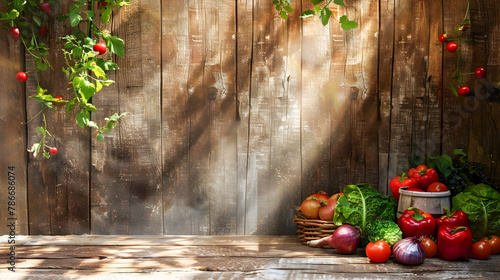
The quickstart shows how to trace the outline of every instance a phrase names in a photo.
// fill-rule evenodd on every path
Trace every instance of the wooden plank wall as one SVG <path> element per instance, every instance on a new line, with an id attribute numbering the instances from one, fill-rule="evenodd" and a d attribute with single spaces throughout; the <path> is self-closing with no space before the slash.
<path id="1" fill-rule="evenodd" d="M 33 71 L 20 43 L 10 38 L 5 30 L 0 30 L 0 72 L 2 76 L 0 122 L 1 168 L 0 219 L 8 219 L 8 166 L 15 166 L 16 178 L 17 234 L 188 234 L 207 235 L 296 234 L 292 221 L 296 206 L 309 194 L 322 190 L 330 194 L 340 192 L 346 184 L 367 183 L 388 194 L 387 180 L 407 170 L 409 157 L 451 153 L 456 148 L 463 148 L 478 162 L 487 154 L 498 163 L 500 156 L 499 141 L 500 113 L 498 100 L 456 98 L 449 89 L 457 63 L 455 54 L 447 53 L 437 38 L 438 34 L 455 29 L 464 17 L 468 1 L 346 0 L 346 7 L 332 6 L 333 18 L 346 14 L 359 23 L 359 28 L 344 32 L 335 20 L 324 27 L 317 18 L 299 19 L 300 12 L 313 7 L 309 0 L 293 1 L 293 11 L 286 22 L 275 11 L 271 0 L 236 1 L 218 0 L 133 0 L 131 5 L 117 12 L 106 28 L 125 40 L 126 58 L 115 58 L 121 69 L 109 77 L 117 83 L 97 94 L 93 103 L 100 109 L 91 116 L 98 121 L 116 112 L 129 112 L 116 129 L 101 142 L 95 142 L 95 132 L 78 128 L 62 111 L 48 113 L 47 121 L 54 138 L 48 141 L 59 148 L 59 153 L 48 160 L 27 155 L 26 149 L 39 139 L 34 129 L 42 123 L 39 118 L 23 125 L 40 110 L 38 105 L 25 97 L 36 90 L 36 80 L 30 78 L 24 87 L 15 80 L 15 74 L 24 69 Z M 471 25 L 465 34 L 470 41 L 460 46 L 461 68 L 468 72 L 481 65 L 489 69 L 487 79 L 493 84 L 500 82 L 500 4 L 490 0 L 470 0 Z M 43 73 L 40 84 L 51 93 L 65 97 L 67 82 L 61 70 L 60 37 L 68 27 L 51 20 L 48 43 L 52 49 L 50 56 L 55 70 Z M 466 78 L 479 97 L 488 93 L 475 79 Z M 52 11 L 65 13 L 71 4 L 61 1 Z M 497 164 L 490 166 L 490 174 L 500 180 Z M 9 234 L 9 228 L 1 227 L 0 234 Z"/>

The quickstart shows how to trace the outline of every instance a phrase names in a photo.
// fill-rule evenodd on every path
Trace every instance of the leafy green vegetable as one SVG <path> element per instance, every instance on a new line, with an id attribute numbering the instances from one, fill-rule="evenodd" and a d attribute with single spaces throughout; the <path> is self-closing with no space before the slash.
<path id="1" fill-rule="evenodd" d="M 360 184 L 356 185 L 349 185 L 345 187 L 343 191 L 344 195 L 340 197 L 337 203 L 333 219 L 333 223 L 338 226 L 346 223 L 360 227 L 363 236 L 368 224 L 377 220 L 394 220 L 397 204 L 393 196 L 384 195 L 380 194 L 377 190 L 367 184 Z"/>
<path id="2" fill-rule="evenodd" d="M 483 184 L 476 185 L 467 187 L 463 192 L 456 195 L 452 200 L 452 211 L 462 210 L 468 215 L 469 221 L 469 226 L 476 241 L 487 235 L 500 235 L 500 194 L 490 186 Z"/>
<path id="3" fill-rule="evenodd" d="M 380 240 L 387 242 L 391 246 L 395 244 L 398 241 L 402 239 L 402 232 L 399 226 L 392 220 L 376 220 L 368 225 L 366 229 L 366 238 L 371 242 L 376 242 Z"/>

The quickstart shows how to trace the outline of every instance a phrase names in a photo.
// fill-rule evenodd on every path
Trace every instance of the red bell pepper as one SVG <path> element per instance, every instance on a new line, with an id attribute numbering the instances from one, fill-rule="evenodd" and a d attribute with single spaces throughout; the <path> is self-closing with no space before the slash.
<path id="1" fill-rule="evenodd" d="M 455 226 L 463 226 L 468 227 L 469 225 L 468 217 L 466 213 L 462 211 L 450 212 L 448 208 L 444 206 L 443 210 L 445 215 L 441 217 L 436 219 L 436 225 L 438 229 L 442 226 L 444 225 Z"/>
<path id="2" fill-rule="evenodd" d="M 399 189 L 402 187 L 414 188 L 418 188 L 418 182 L 413 178 L 409 178 L 405 176 L 404 177 L 405 173 L 403 173 L 402 176 L 399 176 L 390 180 L 389 185 L 391 192 L 393 196 L 398 201 L 400 196 Z"/>
<path id="3" fill-rule="evenodd" d="M 438 231 L 437 241 L 438 251 L 439 257 L 445 260 L 455 260 L 461 258 L 465 260 L 469 259 L 472 253 L 472 249 L 473 243 L 472 234 L 469 228 L 464 226 L 451 226 L 445 225 L 440 227 Z"/>
<path id="4" fill-rule="evenodd" d="M 432 168 L 429 168 L 425 165 L 420 165 L 415 168 L 411 168 L 409 171 L 409 176 L 412 178 L 416 179 L 419 185 L 419 188 L 425 191 L 426 191 L 430 184 L 435 183 L 433 182 L 438 182 L 439 180 L 438 174 L 436 170 Z"/>
<path id="5" fill-rule="evenodd" d="M 415 207 L 411 207 L 404 211 L 402 215 L 398 220 L 398 226 L 400 227 L 403 234 L 403 238 L 412 237 L 418 238 L 422 236 L 428 236 L 434 235 L 436 226 L 435 220 L 430 213 L 425 213 L 421 210 Z"/>

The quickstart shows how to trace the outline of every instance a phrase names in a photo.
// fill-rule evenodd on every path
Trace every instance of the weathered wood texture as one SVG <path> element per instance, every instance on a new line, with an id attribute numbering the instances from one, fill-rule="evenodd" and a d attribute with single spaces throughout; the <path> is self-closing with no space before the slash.
<path id="1" fill-rule="evenodd" d="M 220 0 L 135 0 L 115 14 L 110 23 L 103 27 L 125 40 L 126 58 L 114 58 L 121 69 L 109 76 L 115 83 L 94 97 L 93 104 L 100 109 L 91 116 L 96 123 L 116 112 L 128 114 L 103 142 L 95 141 L 95 132 L 77 127 L 63 110 L 47 112 L 47 123 L 53 136 L 47 144 L 58 146 L 59 153 L 47 160 L 26 155 L 26 149 L 40 140 L 35 130 L 43 121 L 37 117 L 27 125 L 21 124 L 37 114 L 40 106 L 24 95 L 36 92 L 36 79 L 29 79 L 25 88 L 13 78 L 17 72 L 31 66 L 20 44 L 1 31 L 0 70 L 2 74 L 1 147 L 1 185 L 7 186 L 7 166 L 16 165 L 18 234 L 186 234 L 209 235 L 295 234 L 296 228 L 292 221 L 296 206 L 309 194 L 322 190 L 330 194 L 340 192 L 346 184 L 369 183 L 383 193 L 388 193 L 388 180 L 408 169 L 410 157 L 452 153 L 455 148 L 467 150 L 475 161 L 484 161 L 483 154 L 496 162 L 488 166 L 490 174 L 498 179 L 500 113 L 497 101 L 484 98 L 489 93 L 470 75 L 464 78 L 477 95 L 475 100 L 454 97 L 451 88 L 459 54 L 461 72 L 472 72 L 478 65 L 488 68 L 487 80 L 495 86 L 500 80 L 500 18 L 500 3 L 488 0 L 470 0 L 470 28 L 463 33 L 467 39 L 454 54 L 446 52 L 437 37 L 441 32 L 453 33 L 465 16 L 467 1 L 436 1 L 360 0 L 346 1 L 346 7 L 331 5 L 334 19 L 346 14 L 360 24 L 358 28 L 345 32 L 333 18 L 326 27 L 315 17 L 299 19 L 301 12 L 313 7 L 309 0 L 293 1 L 293 11 L 286 22 L 279 17 L 270 0 L 236 1 Z M 68 26 L 51 20 L 47 42 L 52 49 L 50 56 L 54 70 L 44 72 L 40 84 L 55 95 L 68 96 L 59 39 Z M 0 207 L 7 208 L 7 188 L 0 189 Z M 70 2 L 53 6 L 54 13 L 68 10 Z M 4 220 L 8 214 L 2 209 L 0 216 Z M 0 233 L 8 233 L 9 228 L 1 227 Z"/>
<path id="2" fill-rule="evenodd" d="M 387 262 L 381 264 L 371 263 L 361 248 L 351 255 L 342 255 L 331 249 L 312 248 L 299 243 L 297 237 L 289 236 L 178 236 L 19 236 L 16 248 L 16 272 L 6 270 L 11 265 L 6 262 L 0 262 L 0 279 L 173 279 L 323 279 L 327 278 L 358 279 L 458 279 L 497 279 L 500 272 L 500 255 L 491 256 L 488 260 L 446 261 L 436 258 L 427 258 L 421 266 L 406 266 L 396 263 L 392 256 Z M 1 246 L 2 252 L 7 251 L 7 247 Z"/>

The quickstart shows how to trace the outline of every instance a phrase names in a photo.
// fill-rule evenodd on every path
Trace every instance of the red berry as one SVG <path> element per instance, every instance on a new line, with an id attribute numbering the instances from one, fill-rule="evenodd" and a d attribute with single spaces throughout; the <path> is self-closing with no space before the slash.
<path id="1" fill-rule="evenodd" d="M 27 81 L 27 77 L 28 78 L 26 73 L 21 71 L 22 72 L 18 72 L 16 76 L 16 78 L 19 82 L 23 83 Z"/>
<path id="2" fill-rule="evenodd" d="M 107 47 L 105 43 L 104 42 L 100 42 L 98 43 L 93 46 L 93 50 L 99 53 L 99 55 L 101 55 L 105 53 L 107 49 Z"/>
<path id="3" fill-rule="evenodd" d="M 49 16 L 51 13 L 51 8 L 49 4 L 45 2 L 41 2 L 39 5 L 39 6 L 43 12 L 47 13 Z"/>
<path id="4" fill-rule="evenodd" d="M 440 34 L 438 38 L 439 40 L 439 41 L 443 42 L 447 42 L 447 34 L 445 33 L 441 33 L 443 34 Z"/>
<path id="5" fill-rule="evenodd" d="M 62 100 L 64 99 L 60 96 L 57 96 L 53 98 L 56 99 Z"/>
<path id="6" fill-rule="evenodd" d="M 100 1 L 99 3 L 98 1 L 98 6 L 100 6 L 104 7 L 108 5 L 108 3 L 104 1 Z"/>
<path id="7" fill-rule="evenodd" d="M 447 44 L 446 49 L 449 50 L 447 51 L 452 53 L 455 52 L 458 47 L 458 44 L 454 42 L 451 42 Z"/>
<path id="8" fill-rule="evenodd" d="M 481 79 L 485 78 L 486 76 L 486 69 L 482 67 L 478 67 L 477 69 L 476 67 L 475 73 L 474 73 L 476 77 L 476 78 Z"/>
<path id="9" fill-rule="evenodd" d="M 470 92 L 470 88 L 467 86 L 463 86 L 458 89 L 458 94 L 462 96 L 467 96 Z"/>
<path id="10" fill-rule="evenodd" d="M 49 151 L 50 154 L 56 154 L 57 152 L 57 148 L 55 147 L 51 147 Z"/>
<path id="11" fill-rule="evenodd" d="M 16 41 L 19 36 L 20 32 L 19 28 L 15 27 L 10 27 L 8 30 L 8 33 L 12 36 L 10 37 L 14 38 Z"/>
<path id="12" fill-rule="evenodd" d="M 48 33 L 48 29 L 45 27 L 41 27 L 39 30 L 39 35 L 44 36 Z"/>

